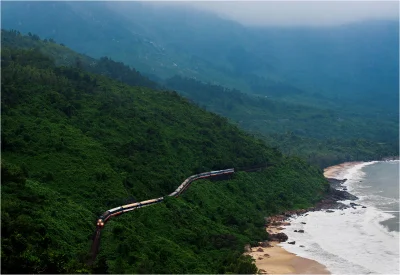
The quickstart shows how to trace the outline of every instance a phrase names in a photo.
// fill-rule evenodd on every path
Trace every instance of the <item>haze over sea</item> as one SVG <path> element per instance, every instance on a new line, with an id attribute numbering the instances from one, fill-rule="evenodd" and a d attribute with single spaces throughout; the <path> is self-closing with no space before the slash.
<path id="1" fill-rule="evenodd" d="M 287 250 L 301 256 L 315 260 L 325 265 L 330 272 L 338 274 L 369 274 L 373 273 L 386 274 L 399 274 L 399 161 L 378 161 L 359 164 L 341 171 L 335 178 L 347 180 L 344 184 L 349 192 L 359 197 L 355 203 L 368 207 L 364 208 L 359 207 L 342 210 L 336 210 L 332 213 L 322 212 L 311 212 L 306 216 L 301 216 L 290 220 L 291 224 L 283 232 L 287 234 L 290 241 L 296 241 L 295 245 L 284 243 L 280 244 Z M 304 234 L 293 232 L 296 230 L 303 229 Z M 346 205 L 352 201 L 344 201 Z"/>

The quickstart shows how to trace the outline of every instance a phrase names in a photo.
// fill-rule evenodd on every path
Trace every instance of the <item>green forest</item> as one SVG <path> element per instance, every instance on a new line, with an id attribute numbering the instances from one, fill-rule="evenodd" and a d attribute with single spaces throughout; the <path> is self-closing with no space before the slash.
<path id="1" fill-rule="evenodd" d="M 89 72 L 103 75 L 132 86 L 138 86 L 161 90 L 174 90 L 203 109 L 208 110 L 228 118 L 229 122 L 234 124 L 276 148 L 286 155 L 298 156 L 321 168 L 346 161 L 375 160 L 387 156 L 397 156 L 399 151 L 398 142 L 399 138 L 398 123 L 398 115 L 388 113 L 372 111 L 373 106 L 356 111 L 351 108 L 340 108 L 338 104 L 332 101 L 332 105 L 325 105 L 326 99 L 317 107 L 308 106 L 247 94 L 235 89 L 230 89 L 217 85 L 201 82 L 197 80 L 177 76 L 164 80 L 160 78 L 153 77 L 157 82 L 151 80 L 134 69 L 120 62 L 116 62 L 106 56 L 97 60 L 86 55 L 76 53 L 63 45 L 57 44 L 54 40 L 40 39 L 38 35 L 30 34 L 25 36 L 16 31 L 8 31 L 2 30 L 2 45 L 27 49 L 34 48 L 53 59 L 57 66 L 69 66 L 82 69 Z M 302 91 L 286 86 L 275 87 L 277 92 L 295 96 Z"/>
<path id="2" fill-rule="evenodd" d="M 229 118 L 231 122 L 264 140 L 272 146 L 277 148 L 286 155 L 295 155 L 306 159 L 311 163 L 322 168 L 346 161 L 371 160 L 380 159 L 385 156 L 397 156 L 399 151 L 398 142 L 399 138 L 398 117 L 391 114 L 377 113 L 370 112 L 366 109 L 361 112 L 357 112 L 351 109 L 342 109 L 332 106 L 326 106 L 312 107 L 280 101 L 258 96 L 252 96 L 233 89 L 227 89 L 218 85 L 214 85 L 191 79 L 176 76 L 165 81 L 166 86 L 177 91 L 206 109 Z"/>
<path id="3" fill-rule="evenodd" d="M 264 226 L 266 217 L 286 210 L 308 207 L 321 199 L 328 186 L 321 169 L 296 156 L 287 156 L 254 135 L 246 132 L 223 116 L 207 111 L 175 92 L 161 87 L 136 71 L 106 58 L 95 60 L 77 54 L 53 41 L 41 41 L 35 34 L 24 38 L 15 30 L 9 33 L 7 43 L 2 39 L 1 59 L 2 157 L 1 166 L 2 182 L 2 236 L 1 253 L 3 273 L 221 273 L 254 274 L 258 270 L 249 256 L 242 256 L 245 244 L 254 244 L 267 238 Z M 93 265 L 87 265 L 97 217 L 106 210 L 126 203 L 164 196 L 174 190 L 184 179 L 193 174 L 218 169 L 257 166 L 267 164 L 266 168 L 258 172 L 236 172 L 231 179 L 220 181 L 197 181 L 180 198 L 167 198 L 165 202 L 117 217 L 108 223 L 102 233 L 99 255 Z M 23 41 L 33 41 L 36 46 L 22 47 Z"/>

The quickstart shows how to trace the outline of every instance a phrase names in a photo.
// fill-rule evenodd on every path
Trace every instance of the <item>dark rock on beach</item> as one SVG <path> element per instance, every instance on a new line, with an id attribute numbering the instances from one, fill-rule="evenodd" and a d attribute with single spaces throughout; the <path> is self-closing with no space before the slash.
<path id="1" fill-rule="evenodd" d="M 341 179 L 328 178 L 327 180 L 330 184 L 328 191 L 323 199 L 313 207 L 306 210 L 311 211 L 319 211 L 329 209 L 345 209 L 351 207 L 338 201 L 347 200 L 358 200 L 358 197 L 355 196 L 346 191 L 338 190 L 338 188 L 347 188 L 341 185 L 348 179 L 339 180 Z"/>
<path id="2" fill-rule="evenodd" d="M 331 187 L 328 193 L 328 198 L 330 198 L 334 200 L 358 200 L 358 197 L 355 196 L 351 194 L 346 191 L 343 191 L 335 189 Z"/>
<path id="3" fill-rule="evenodd" d="M 275 234 L 269 234 L 268 239 L 270 241 L 286 242 L 288 238 L 288 236 L 284 233 L 279 233 Z"/>
<path id="4" fill-rule="evenodd" d="M 295 243 L 295 241 L 291 241 L 293 242 L 288 242 L 288 244 L 290 244 L 294 245 Z"/>
<path id="5" fill-rule="evenodd" d="M 341 179 L 343 180 L 332 178 L 327 178 L 328 182 L 329 182 L 331 187 L 336 188 L 342 187 L 342 184 L 348 180 L 346 179 Z"/>
<path id="6" fill-rule="evenodd" d="M 264 247 L 264 248 L 267 247 L 272 247 L 269 243 L 268 241 L 263 241 L 265 242 L 259 242 L 259 246 Z"/>

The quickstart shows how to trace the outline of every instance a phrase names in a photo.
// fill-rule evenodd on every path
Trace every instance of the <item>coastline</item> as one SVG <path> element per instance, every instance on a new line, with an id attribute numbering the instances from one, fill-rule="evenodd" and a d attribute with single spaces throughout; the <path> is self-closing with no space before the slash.
<path id="1" fill-rule="evenodd" d="M 289 252 L 280 246 L 279 247 L 280 240 L 275 240 L 273 241 L 268 241 L 261 243 L 256 247 L 246 247 L 247 251 L 243 255 L 249 255 L 255 260 L 255 264 L 261 274 L 331 274 L 324 265 L 321 264 L 316 261 L 298 256 L 296 254 Z M 270 218 L 273 222 L 268 223 L 266 230 L 273 236 L 278 236 L 283 233 L 279 232 L 284 228 L 280 227 L 286 223 L 282 221 L 287 217 L 283 216 L 275 216 Z"/>
<path id="2" fill-rule="evenodd" d="M 347 162 L 332 166 L 325 168 L 323 174 L 325 178 L 329 179 L 330 178 L 334 178 L 335 180 L 339 173 L 346 169 L 350 168 L 356 165 L 364 163 L 364 162 L 359 161 L 357 162 Z"/>
<path id="3" fill-rule="evenodd" d="M 347 199 L 354 200 L 358 198 L 350 194 L 345 189 L 341 191 L 335 189 L 340 186 L 346 179 L 341 180 L 336 178 L 342 171 L 364 162 L 347 162 L 329 167 L 324 169 L 324 177 L 327 178 L 331 186 L 330 191 L 326 197 L 319 203 L 315 206 L 308 209 L 290 211 L 274 216 L 268 218 L 266 229 L 269 234 L 269 241 L 259 243 L 259 246 L 255 247 L 246 246 L 244 255 L 249 255 L 255 260 L 255 264 L 261 274 L 332 274 L 325 265 L 311 259 L 301 257 L 284 249 L 278 243 L 288 241 L 289 244 L 295 245 L 295 242 L 288 240 L 287 235 L 281 232 L 285 225 L 291 225 L 285 220 L 294 215 L 308 215 L 307 212 L 312 211 L 320 211 L 333 208 L 337 209 L 341 209 L 349 207 L 337 201 Z"/>

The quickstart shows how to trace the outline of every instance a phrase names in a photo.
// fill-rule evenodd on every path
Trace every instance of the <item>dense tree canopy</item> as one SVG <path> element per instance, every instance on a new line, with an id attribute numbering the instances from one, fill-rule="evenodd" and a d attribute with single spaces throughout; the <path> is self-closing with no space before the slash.
<path id="1" fill-rule="evenodd" d="M 264 217 L 283 210 L 309 206 L 322 197 L 327 184 L 320 170 L 310 166 L 300 159 L 283 157 L 281 153 L 229 123 L 227 119 L 203 110 L 174 92 L 156 91 L 146 87 L 133 87 L 105 76 L 89 73 L 82 68 L 57 66 L 57 59 L 43 55 L 39 49 L 22 50 L 3 46 L 2 51 L 2 233 L 2 269 L 4 273 L 219 273 L 254 273 L 256 269 L 250 258 L 242 256 L 244 244 L 265 240 Z M 231 180 L 214 182 L 204 181 L 195 183 L 182 197 L 168 199 L 163 203 L 126 214 L 110 221 L 103 232 L 100 254 L 92 267 L 86 265 L 97 216 L 106 210 L 131 201 L 148 199 L 167 194 L 174 189 L 188 176 L 194 173 L 218 169 L 259 165 L 266 163 L 272 164 L 261 172 L 251 173 L 237 172 Z"/>
<path id="2" fill-rule="evenodd" d="M 170 89 L 176 90 L 182 95 L 203 108 L 226 117 L 232 122 L 262 139 L 272 146 L 280 149 L 284 154 L 301 156 L 313 164 L 324 167 L 346 161 L 379 159 L 384 156 L 398 155 L 398 141 L 399 137 L 398 126 L 398 114 L 377 112 L 370 108 L 359 109 L 331 108 L 337 104 L 333 100 L 331 105 L 324 104 L 317 107 L 309 107 L 264 97 L 249 95 L 236 90 L 177 76 L 165 80 L 152 76 L 160 83 L 155 83 L 135 70 L 123 64 L 104 57 L 99 60 L 74 52 L 69 49 L 54 42 L 44 42 L 29 36 L 22 35 L 17 31 L 8 31 L 2 30 L 2 45 L 23 48 L 34 48 L 53 59 L 57 65 L 66 65 L 80 68 L 90 72 L 101 74 L 130 85 L 162 89 L 162 85 Z M 273 88 L 269 87 L 269 91 L 295 95 L 301 94 L 300 90 L 285 84 L 281 84 Z"/>

